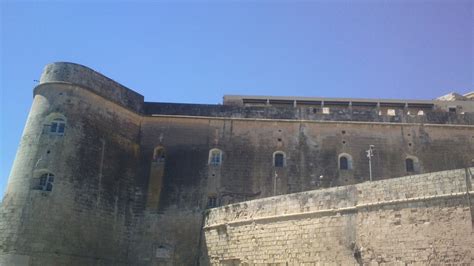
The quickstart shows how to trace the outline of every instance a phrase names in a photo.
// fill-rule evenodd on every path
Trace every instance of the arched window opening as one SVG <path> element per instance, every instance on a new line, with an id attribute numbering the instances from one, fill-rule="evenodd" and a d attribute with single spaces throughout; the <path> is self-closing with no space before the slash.
<path id="1" fill-rule="evenodd" d="M 339 160 L 338 165 L 339 166 L 339 170 L 350 170 L 353 168 L 352 165 L 352 156 L 346 153 L 343 153 L 338 156 Z"/>
<path id="2" fill-rule="evenodd" d="M 349 169 L 348 165 L 348 161 L 347 157 L 343 156 L 340 159 L 340 170 L 347 170 Z"/>
<path id="3" fill-rule="evenodd" d="M 284 167 L 285 165 L 285 154 L 282 152 L 275 152 L 274 155 L 274 167 Z"/>
<path id="4" fill-rule="evenodd" d="M 208 160 L 209 165 L 217 166 L 221 165 L 222 161 L 222 151 L 218 149 L 211 149 L 209 153 L 209 162 Z"/>
<path id="5" fill-rule="evenodd" d="M 50 129 L 50 133 L 54 135 L 64 135 L 66 122 L 65 121 L 63 118 L 56 118 L 51 122 Z"/>
<path id="6" fill-rule="evenodd" d="M 163 147 L 159 146 L 154 149 L 153 158 L 153 162 L 160 163 L 164 163 L 166 158 L 166 156 L 165 149 Z"/>
<path id="7" fill-rule="evenodd" d="M 408 158 L 405 160 L 406 170 L 408 172 L 415 172 L 415 163 L 413 159 L 412 158 Z"/>
<path id="8" fill-rule="evenodd" d="M 54 180 L 54 175 L 51 173 L 46 173 L 40 176 L 38 185 L 34 188 L 37 190 L 48 191 L 52 191 Z"/>

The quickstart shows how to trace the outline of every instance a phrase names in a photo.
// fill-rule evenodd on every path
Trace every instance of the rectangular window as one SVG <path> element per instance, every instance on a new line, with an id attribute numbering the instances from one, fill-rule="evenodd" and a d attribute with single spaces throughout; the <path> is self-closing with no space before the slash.
<path id="1" fill-rule="evenodd" d="M 322 109 L 322 113 L 325 114 L 330 114 L 330 108 L 328 107 L 323 107 Z"/>
<path id="2" fill-rule="evenodd" d="M 340 158 L 340 169 L 343 170 L 348 170 L 349 168 L 348 164 L 348 160 L 347 158 L 343 156 L 343 157 Z"/>
<path id="3" fill-rule="evenodd" d="M 215 196 L 209 196 L 208 198 L 208 202 L 207 206 L 208 208 L 212 208 L 217 207 L 217 197 Z"/>
<path id="4" fill-rule="evenodd" d="M 406 158 L 406 171 L 409 172 L 414 172 L 415 168 L 414 170 L 414 163 L 413 159 L 408 158 L 407 160 Z"/>
<path id="5" fill-rule="evenodd" d="M 57 131 L 58 124 L 55 122 L 53 122 L 50 127 L 50 132 L 56 133 Z"/>
<path id="6" fill-rule="evenodd" d="M 216 166 L 217 166 L 221 165 L 222 161 L 222 151 L 218 149 L 211 149 L 209 153 L 209 159 L 208 161 L 209 165 Z"/>
<path id="7" fill-rule="evenodd" d="M 213 165 L 220 165 L 220 154 L 218 153 L 213 153 L 212 155 L 210 164 Z"/>
<path id="8" fill-rule="evenodd" d="M 58 129 L 58 133 L 63 134 L 64 132 L 65 124 L 64 123 L 60 123 Z"/>
<path id="9" fill-rule="evenodd" d="M 280 153 L 276 153 L 278 154 L 275 154 L 274 161 L 274 166 L 277 167 L 283 167 L 284 165 L 284 155 Z"/>
<path id="10" fill-rule="evenodd" d="M 50 173 L 45 173 L 47 174 L 43 174 L 39 179 L 35 179 L 39 181 L 38 182 L 33 188 L 33 189 L 38 190 L 48 191 L 52 191 L 54 179 L 54 175 Z"/>

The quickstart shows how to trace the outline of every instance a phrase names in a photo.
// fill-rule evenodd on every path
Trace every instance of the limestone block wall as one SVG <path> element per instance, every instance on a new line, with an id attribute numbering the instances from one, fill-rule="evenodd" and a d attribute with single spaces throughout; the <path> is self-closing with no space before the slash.
<path id="1" fill-rule="evenodd" d="M 466 175 L 466 169 L 460 169 L 372 182 L 367 182 L 355 185 L 286 195 L 238 203 L 213 209 L 208 212 L 204 226 L 205 248 L 203 255 L 213 265 L 255 265 L 271 263 L 275 265 L 314 265 L 311 263 L 323 263 L 349 265 L 386 263 L 415 264 L 470 264 L 474 262 L 473 213 L 471 204 L 474 195 L 471 184 L 472 176 Z"/>

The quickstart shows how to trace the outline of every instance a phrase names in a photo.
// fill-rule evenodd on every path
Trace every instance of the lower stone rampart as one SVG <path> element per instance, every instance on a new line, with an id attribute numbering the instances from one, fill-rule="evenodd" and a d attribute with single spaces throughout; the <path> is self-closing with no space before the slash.
<path id="1" fill-rule="evenodd" d="M 284 195 L 234 204 L 210 210 L 207 215 L 204 228 L 204 237 L 205 248 L 203 256 L 208 258 L 211 265 L 255 265 L 271 263 L 273 265 L 313 265 L 313 263 L 323 263 L 349 265 L 366 264 L 474 264 L 473 202 L 472 177 L 469 172 L 474 172 L 474 168 L 431 173 L 335 188 Z"/>

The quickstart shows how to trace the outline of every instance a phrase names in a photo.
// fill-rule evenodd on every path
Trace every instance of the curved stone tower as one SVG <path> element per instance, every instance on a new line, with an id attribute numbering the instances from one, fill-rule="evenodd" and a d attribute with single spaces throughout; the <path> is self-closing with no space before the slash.
<path id="1" fill-rule="evenodd" d="M 86 67 L 70 63 L 53 63 L 45 67 L 39 84 L 34 90 L 34 99 L 11 172 L 0 212 L 0 265 L 115 265 L 126 264 L 132 205 L 130 199 L 134 192 L 134 178 L 138 167 L 139 148 L 138 139 L 141 119 L 140 114 L 143 104 L 143 96 Z"/>

